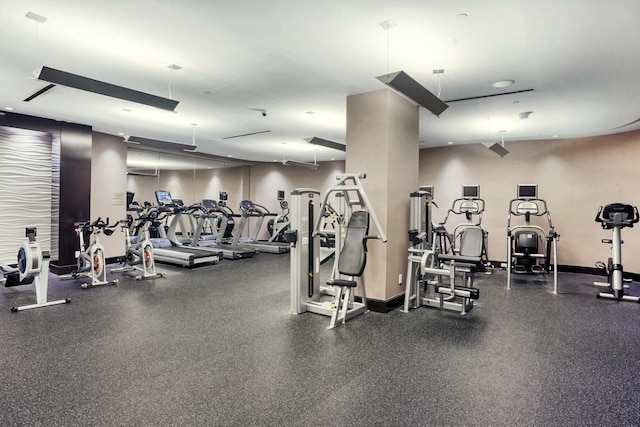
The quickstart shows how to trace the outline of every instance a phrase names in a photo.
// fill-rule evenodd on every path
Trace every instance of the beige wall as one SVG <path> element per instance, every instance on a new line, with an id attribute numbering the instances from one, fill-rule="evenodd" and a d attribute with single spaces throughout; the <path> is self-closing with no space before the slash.
<path id="1" fill-rule="evenodd" d="M 489 232 L 489 259 L 506 261 L 506 234 L 508 202 L 516 196 L 516 184 L 535 183 L 539 185 L 539 197 L 546 200 L 556 229 L 561 235 L 559 246 L 559 264 L 592 267 L 597 260 L 606 260 L 609 255 L 609 246 L 601 243 L 601 239 L 610 237 L 610 232 L 603 230 L 594 220 L 598 206 L 614 202 L 640 204 L 638 161 L 640 157 L 640 131 L 600 137 L 523 142 L 507 142 L 506 147 L 511 153 L 502 158 L 480 144 L 444 147 L 420 150 L 420 185 L 435 185 L 435 200 L 441 208 L 434 210 L 434 220 L 441 220 L 454 199 L 460 196 L 462 184 L 481 184 L 481 196 L 487 204 L 483 224 Z M 640 234 L 636 228 L 625 228 L 623 232 L 623 259 L 625 270 L 640 273 Z"/>
<path id="2" fill-rule="evenodd" d="M 300 167 L 284 166 L 279 163 L 265 163 L 252 166 L 251 171 L 249 198 L 256 203 L 264 206 L 272 212 L 280 213 L 281 209 L 277 200 L 277 190 L 285 190 L 285 199 L 289 201 L 291 191 L 296 188 L 311 188 L 319 191 L 323 195 L 335 181 L 335 176 L 344 172 L 344 161 L 322 162 L 316 171 Z M 266 224 L 264 224 L 259 237 L 264 239 L 268 238 Z"/>
<path id="3" fill-rule="evenodd" d="M 90 214 L 92 221 L 100 217 L 113 223 L 126 218 L 126 194 L 126 145 L 122 143 L 122 138 L 100 133 L 94 132 L 92 143 L 91 188 Z M 111 236 L 100 235 L 99 239 L 105 250 L 105 256 L 108 258 L 123 255 L 125 251 L 125 243 L 124 238 L 119 227 Z"/>

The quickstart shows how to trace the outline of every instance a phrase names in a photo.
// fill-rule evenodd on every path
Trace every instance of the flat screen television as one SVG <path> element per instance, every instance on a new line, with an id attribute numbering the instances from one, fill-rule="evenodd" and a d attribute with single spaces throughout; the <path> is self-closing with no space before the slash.
<path id="1" fill-rule="evenodd" d="M 161 190 L 157 190 L 159 191 L 155 191 L 155 194 L 158 205 L 162 206 L 172 204 L 173 200 L 172 201 L 171 195 L 169 191 Z"/>
<path id="2" fill-rule="evenodd" d="M 285 191 L 283 190 L 278 190 L 277 193 L 277 198 L 280 202 L 281 201 L 285 199 Z"/>
<path id="3" fill-rule="evenodd" d="M 228 200 L 228 195 L 226 191 L 220 191 L 219 194 L 219 199 L 220 201 L 224 201 Z"/>
<path id="4" fill-rule="evenodd" d="M 517 199 L 534 199 L 538 198 L 538 188 L 537 184 L 517 184 Z"/>
<path id="5" fill-rule="evenodd" d="M 476 199 L 480 197 L 480 186 L 478 185 L 463 185 L 462 190 L 462 197 L 466 199 Z"/>

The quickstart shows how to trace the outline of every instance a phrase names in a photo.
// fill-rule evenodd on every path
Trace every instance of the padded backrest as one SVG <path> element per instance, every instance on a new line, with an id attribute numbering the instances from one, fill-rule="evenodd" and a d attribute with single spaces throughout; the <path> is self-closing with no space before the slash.
<path id="1" fill-rule="evenodd" d="M 347 225 L 346 234 L 343 247 L 338 260 L 338 270 L 341 274 L 349 276 L 361 276 L 364 270 L 366 263 L 366 242 L 365 238 L 368 234 L 369 230 L 369 213 L 366 211 L 355 211 L 351 216 Z"/>
<path id="2" fill-rule="evenodd" d="M 481 228 L 477 227 L 467 227 L 463 232 L 461 236 L 460 245 L 460 249 L 459 254 L 463 256 L 474 257 L 478 257 L 482 256 L 483 245 L 484 243 L 484 232 Z"/>

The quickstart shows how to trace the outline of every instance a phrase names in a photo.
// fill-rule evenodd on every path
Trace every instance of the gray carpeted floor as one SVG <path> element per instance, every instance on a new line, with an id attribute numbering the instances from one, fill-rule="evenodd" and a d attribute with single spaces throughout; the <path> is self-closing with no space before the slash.
<path id="1" fill-rule="evenodd" d="M 11 314 L 10 306 L 31 303 L 34 298 L 33 286 L 0 289 L 0 383 L 2 394 L 0 425 L 84 426 L 88 425 L 125 426 L 204 425 L 208 426 L 371 425 L 585 426 L 640 425 L 640 304 L 596 299 L 591 276 L 560 274 L 560 295 L 552 295 L 550 282 L 517 280 L 512 291 L 506 291 L 504 271 L 478 277 L 481 299 L 466 317 L 425 307 L 404 314 L 397 310 L 387 314 L 369 312 L 336 329 L 326 331 L 329 319 L 315 314 L 289 315 L 288 256 L 261 254 L 255 258 L 189 270 L 162 266 L 168 278 L 138 283 L 121 275 L 120 284 L 81 290 L 78 283 L 52 280 L 49 300 L 70 297 L 73 303 Z"/>

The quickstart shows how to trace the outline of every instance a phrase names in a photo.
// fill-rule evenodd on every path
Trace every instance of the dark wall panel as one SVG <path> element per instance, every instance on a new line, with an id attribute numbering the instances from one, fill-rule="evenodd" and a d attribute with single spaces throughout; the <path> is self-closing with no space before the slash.
<path id="1" fill-rule="evenodd" d="M 50 133 L 60 139 L 60 166 L 59 219 L 58 260 L 52 260 L 52 269 L 62 271 L 75 264 L 75 250 L 79 247 L 73 225 L 74 221 L 89 220 L 90 208 L 92 127 L 88 126 L 6 112 L 0 112 L 0 126 L 7 126 L 41 131 Z"/>

